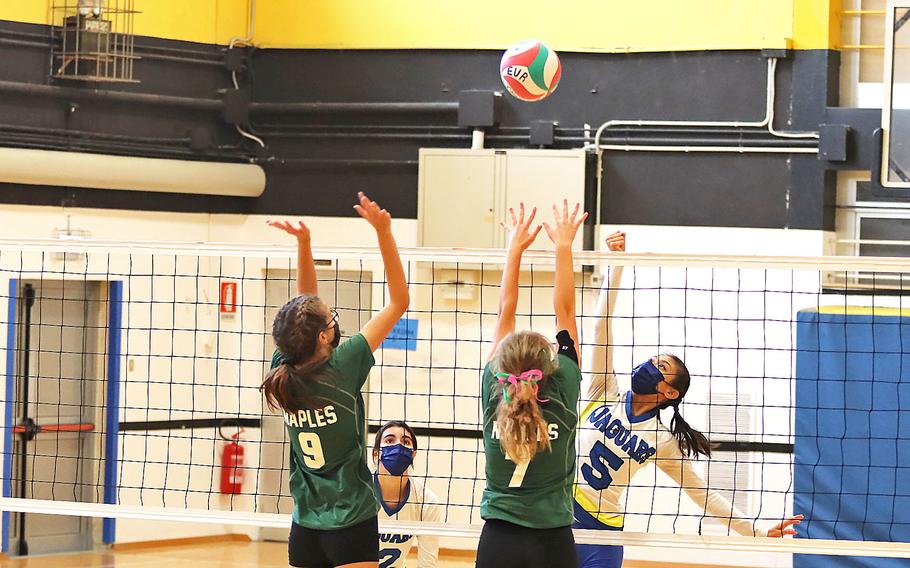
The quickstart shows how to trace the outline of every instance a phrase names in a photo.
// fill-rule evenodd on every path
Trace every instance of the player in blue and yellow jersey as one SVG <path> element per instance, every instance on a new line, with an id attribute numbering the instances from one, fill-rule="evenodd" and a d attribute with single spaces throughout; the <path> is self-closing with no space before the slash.
<path id="1" fill-rule="evenodd" d="M 612 371 L 610 309 L 615 305 L 623 267 L 613 267 L 611 279 L 605 278 L 598 302 L 594 344 L 589 351 L 591 363 L 586 405 L 580 416 L 578 473 L 574 496 L 575 528 L 622 531 L 624 522 L 622 498 L 633 477 L 649 463 L 653 463 L 673 479 L 710 516 L 722 521 L 740 535 L 777 537 L 795 534 L 791 526 L 800 523 L 801 515 L 785 519 L 773 527 L 761 528 L 716 491 L 712 490 L 695 470 L 689 457 L 703 455 L 710 458 L 711 446 L 707 438 L 683 419 L 678 407 L 690 385 L 690 375 L 682 360 L 671 354 L 655 355 L 632 370 L 631 391 L 620 392 L 616 376 Z M 579 568 L 621 568 L 623 556 L 623 546 L 577 544 Z M 609 236 L 606 243 L 611 251 L 625 251 L 625 233 L 617 232 Z M 672 409 L 673 415 L 667 428 L 660 419 L 661 409 Z"/>
<path id="2" fill-rule="evenodd" d="M 317 283 L 308 230 L 303 224 L 271 223 L 298 238 L 298 296 L 283 306 L 274 321 L 272 334 L 277 346 L 272 366 L 261 387 L 270 406 L 283 412 L 291 446 L 289 485 L 295 505 L 289 543 L 289 564 L 293 567 L 321 568 L 326 567 L 377 568 L 379 554 L 377 512 L 379 506 L 372 477 L 366 459 L 364 400 L 360 392 L 374 363 L 373 354 L 409 306 L 409 293 L 398 251 L 392 232 L 390 214 L 361 193 L 355 210 L 375 228 L 388 282 L 389 301 L 357 334 L 342 343 L 337 315 L 317 295 Z"/>

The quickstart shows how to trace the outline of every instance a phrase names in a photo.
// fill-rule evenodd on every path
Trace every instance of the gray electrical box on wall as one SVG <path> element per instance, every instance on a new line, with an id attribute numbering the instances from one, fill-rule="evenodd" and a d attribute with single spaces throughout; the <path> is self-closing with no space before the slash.
<path id="1" fill-rule="evenodd" d="M 552 205 L 566 198 L 572 207 L 576 202 L 584 205 L 585 189 L 585 152 L 581 149 L 564 150 L 484 149 L 479 150 L 423 148 L 419 153 L 418 200 L 418 244 L 427 247 L 502 248 L 507 245 L 507 234 L 499 223 L 507 217 L 509 207 L 517 208 L 524 201 L 528 214 L 533 206 L 538 208 L 537 219 L 553 222 Z M 532 249 L 553 249 L 546 235 L 540 234 Z M 580 230 L 573 247 L 582 250 L 583 237 Z"/>

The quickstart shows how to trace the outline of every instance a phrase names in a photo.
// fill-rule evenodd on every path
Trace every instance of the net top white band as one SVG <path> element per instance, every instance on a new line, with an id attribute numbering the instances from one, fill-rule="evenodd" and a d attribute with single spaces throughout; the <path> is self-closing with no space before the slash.
<path id="1" fill-rule="evenodd" d="M 596 265 L 710 268 L 777 269 L 803 269 L 837 271 L 867 271 L 901 273 L 910 272 L 910 259 L 899 257 L 796 256 L 732 255 L 699 255 L 640 253 L 615 253 L 591 251 L 576 251 L 573 256 L 577 265 Z M 163 241 L 138 241 L 31 239 L 0 239 L 0 250 L 35 251 L 50 253 L 77 253 L 120 254 L 131 253 L 235 257 L 296 258 L 296 247 L 283 245 L 254 245 L 248 244 Z M 421 262 L 456 263 L 484 263 L 501 264 L 505 262 L 506 251 L 502 249 L 399 247 L 402 260 Z M 315 259 L 347 259 L 382 260 L 378 247 L 348 246 L 322 246 L 312 248 Z M 524 252 L 523 263 L 545 265 L 554 263 L 553 252 L 532 249 Z"/>
<path id="2" fill-rule="evenodd" d="M 582 544 L 618 545 L 738 551 L 821 554 L 837 556 L 866 556 L 900 558 L 910 558 L 910 543 L 886 542 L 871 542 L 714 536 L 650 533 L 639 533 L 619 531 L 574 530 L 576 542 Z M 178 510 L 147 507 L 64 502 L 13 498 L 0 498 L 0 510 L 5 511 L 92 517 L 129 518 L 162 521 L 195 522 L 283 528 L 290 526 L 290 515 L 209 510 Z M 408 523 L 393 521 L 380 522 L 380 531 L 387 533 L 442 536 L 474 539 L 479 537 L 482 525 L 461 525 L 449 523 Z"/>

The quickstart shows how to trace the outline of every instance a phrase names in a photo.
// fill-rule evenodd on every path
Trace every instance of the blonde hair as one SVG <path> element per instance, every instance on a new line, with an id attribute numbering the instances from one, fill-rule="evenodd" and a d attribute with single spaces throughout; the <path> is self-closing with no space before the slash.
<path id="1" fill-rule="evenodd" d="M 547 423 L 544 419 L 537 398 L 537 390 L 530 382 L 520 381 L 516 384 L 503 383 L 497 414 L 497 426 L 500 446 L 508 458 L 517 463 L 532 460 L 538 451 L 551 449 Z M 524 331 L 510 334 L 502 340 L 497 350 L 493 366 L 499 372 L 518 376 L 525 371 L 536 369 L 541 370 L 542 378 L 536 385 L 542 390 L 557 367 L 549 340 L 539 333 Z"/>

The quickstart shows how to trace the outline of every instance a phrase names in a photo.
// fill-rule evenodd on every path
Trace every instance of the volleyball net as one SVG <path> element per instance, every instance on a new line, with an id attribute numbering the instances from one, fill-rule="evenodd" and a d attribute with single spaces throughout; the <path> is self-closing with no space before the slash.
<path id="1" fill-rule="evenodd" d="M 910 265 L 899 259 L 728 257 L 584 253 L 576 253 L 576 279 L 583 371 L 608 352 L 622 392 L 629 389 L 630 369 L 654 354 L 668 352 L 683 358 L 693 378 L 680 410 L 687 420 L 716 444 L 712 458 L 693 461 L 700 477 L 760 525 L 770 526 L 796 512 L 806 515 L 798 539 L 776 540 L 736 537 L 725 518 L 712 518 L 665 474 L 650 465 L 631 480 L 623 499 L 625 532 L 578 531 L 579 542 L 791 551 L 910 557 L 910 394 Z M 35 240 L 0 243 L 0 365 L 4 366 L 2 468 L 3 545 L 22 531 L 20 512 L 104 517 L 104 540 L 112 542 L 116 517 L 287 527 L 292 506 L 287 481 L 289 448 L 282 417 L 268 410 L 258 390 L 274 348 L 270 333 L 274 313 L 294 294 L 296 255 L 292 248 L 216 245 Z M 480 529 L 479 499 L 485 485 L 480 406 L 480 378 L 496 317 L 504 251 L 401 249 L 412 300 L 410 308 L 380 349 L 364 392 L 370 434 L 388 420 L 404 420 L 417 432 L 419 451 L 413 471 L 440 499 L 443 523 L 385 524 L 384 531 L 476 537 Z M 384 304 L 386 291 L 381 259 L 375 249 L 336 247 L 315 250 L 320 296 L 338 312 L 343 335 L 351 336 Z M 522 268 L 517 326 L 554 337 L 552 253 L 528 251 Z M 242 468 L 229 469 L 222 454 L 233 439 L 243 447 Z M 594 328 L 605 317 L 610 319 L 610 345 L 597 345 Z M 606 314 L 596 308 L 602 293 L 609 293 Z"/>

